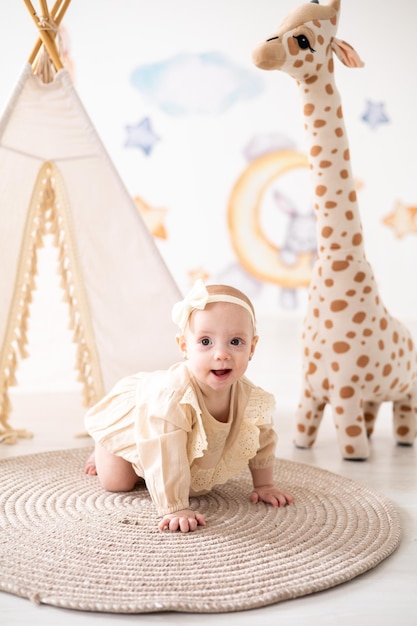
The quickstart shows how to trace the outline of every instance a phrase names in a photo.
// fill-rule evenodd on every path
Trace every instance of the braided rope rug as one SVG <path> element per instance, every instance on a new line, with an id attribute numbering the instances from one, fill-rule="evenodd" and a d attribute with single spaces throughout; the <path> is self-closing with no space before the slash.
<path id="1" fill-rule="evenodd" d="M 79 449 L 34 454 L 0 461 L 0 589 L 39 603 L 79 610 L 120 613 L 141 613 L 172 611 L 212 613 L 250 609 L 317 592 L 345 582 L 376 566 L 394 551 L 400 540 L 399 518 L 391 503 L 366 487 L 336 474 L 300 463 L 276 460 L 275 473 L 278 484 L 295 495 L 295 504 L 285 508 L 275 509 L 262 503 L 255 506 L 247 500 L 251 487 L 249 471 L 206 496 L 192 499 L 193 505 L 205 514 L 207 525 L 187 534 L 157 531 L 157 515 L 145 487 L 121 495 L 101 490 L 97 478 L 83 474 L 83 465 L 89 450 Z"/>

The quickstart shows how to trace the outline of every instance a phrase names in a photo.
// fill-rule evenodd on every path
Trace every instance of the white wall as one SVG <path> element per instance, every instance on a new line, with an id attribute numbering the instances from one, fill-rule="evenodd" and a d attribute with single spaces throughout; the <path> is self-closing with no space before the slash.
<path id="1" fill-rule="evenodd" d="M 235 253 L 227 220 L 229 198 L 239 176 L 251 166 L 246 150 L 254 139 L 265 136 L 275 148 L 288 145 L 297 151 L 304 151 L 303 121 L 295 82 L 278 72 L 264 73 L 252 66 L 251 50 L 273 30 L 297 1 L 287 0 L 73 0 L 64 22 L 68 37 L 75 84 L 88 112 L 132 196 L 140 196 L 150 207 L 166 209 L 163 218 L 167 239 L 156 238 L 157 246 L 181 289 L 186 291 L 193 276 L 200 273 L 212 280 L 232 281 L 252 295 L 260 317 L 276 319 L 279 325 L 302 317 L 305 301 L 305 290 L 294 291 L 293 308 L 284 308 L 280 285 L 257 280 L 255 275 L 244 271 Z M 416 1 L 343 0 L 338 36 L 352 44 L 366 63 L 364 70 L 349 70 L 336 61 L 337 82 L 342 95 L 354 173 L 360 187 L 359 196 L 368 257 L 373 265 L 383 298 L 392 313 L 404 319 L 417 317 L 416 269 L 417 265 L 417 217 L 413 214 L 402 237 L 382 221 L 401 203 L 406 209 L 417 206 L 417 124 L 415 112 L 417 93 L 415 41 Z M 54 251 L 46 250 L 40 262 L 39 290 L 33 306 L 29 339 L 31 356 L 18 370 L 19 386 L 28 389 L 43 387 L 66 388 L 74 386 L 73 351 L 66 328 L 66 311 L 60 301 L 54 270 Z M 38 35 L 23 0 L 3 0 L 0 24 L 0 109 L 5 106 Z M 219 71 L 199 65 L 202 75 L 189 73 L 181 85 L 179 74 L 170 90 L 189 113 L 173 116 L 132 84 L 132 73 L 140 66 L 169 60 L 181 52 L 194 61 L 203 53 L 221 53 L 224 62 Z M 149 156 L 137 147 L 126 147 L 127 126 L 135 126 L 147 116 L 159 138 Z M 299 178 L 290 176 L 278 182 L 300 212 L 308 210 L 310 184 L 307 172 L 299 171 Z M 266 197 L 262 219 L 266 237 L 281 247 L 288 220 Z M 222 96 L 240 71 L 249 82 L 249 93 L 226 108 Z M 369 100 L 382 105 L 390 121 L 373 128 L 361 119 Z"/>

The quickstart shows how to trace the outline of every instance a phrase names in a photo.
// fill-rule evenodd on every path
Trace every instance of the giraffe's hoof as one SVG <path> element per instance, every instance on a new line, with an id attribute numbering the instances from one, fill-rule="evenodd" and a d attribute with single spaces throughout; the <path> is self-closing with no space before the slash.
<path id="1" fill-rule="evenodd" d="M 396 442 L 397 446 L 406 447 L 411 447 L 415 444 L 412 442 Z"/>
<path id="2" fill-rule="evenodd" d="M 348 461 L 363 462 L 367 461 L 367 458 L 365 457 L 362 458 L 358 457 L 357 458 L 353 457 L 344 457 L 344 460 Z"/>

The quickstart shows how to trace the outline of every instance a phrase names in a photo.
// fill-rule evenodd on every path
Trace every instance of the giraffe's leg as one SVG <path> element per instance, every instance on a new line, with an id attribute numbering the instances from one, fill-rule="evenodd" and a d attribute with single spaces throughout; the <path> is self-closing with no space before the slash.
<path id="1" fill-rule="evenodd" d="M 357 392 L 349 398 L 340 399 L 336 402 L 332 403 L 332 410 L 338 438 L 339 446 L 342 457 L 346 460 L 366 460 L 369 456 L 369 446 L 365 421 L 364 416 L 364 403 Z"/>
<path id="2" fill-rule="evenodd" d="M 393 423 L 394 437 L 396 442 L 401 445 L 413 445 L 415 439 L 417 434 L 417 389 L 411 393 L 406 395 L 406 397 L 393 403 Z"/>
<path id="3" fill-rule="evenodd" d="M 369 401 L 364 403 L 364 414 L 366 433 L 369 438 L 373 433 L 375 423 L 380 406 L 381 403 L 377 402 Z"/>
<path id="4" fill-rule="evenodd" d="M 322 419 L 324 410 L 326 403 L 313 397 L 307 387 L 303 392 L 296 413 L 296 423 L 294 439 L 294 444 L 300 448 L 310 448 L 315 442 L 317 435 L 318 429 Z"/>

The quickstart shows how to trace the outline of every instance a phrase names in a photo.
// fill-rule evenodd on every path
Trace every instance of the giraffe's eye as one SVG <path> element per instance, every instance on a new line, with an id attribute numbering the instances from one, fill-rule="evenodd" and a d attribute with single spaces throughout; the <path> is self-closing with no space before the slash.
<path id="1" fill-rule="evenodd" d="M 294 37 L 297 41 L 300 48 L 300 49 L 304 49 L 303 50 L 308 48 L 311 52 L 315 52 L 315 51 L 311 46 L 308 39 L 305 35 L 299 35 Z"/>

